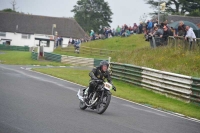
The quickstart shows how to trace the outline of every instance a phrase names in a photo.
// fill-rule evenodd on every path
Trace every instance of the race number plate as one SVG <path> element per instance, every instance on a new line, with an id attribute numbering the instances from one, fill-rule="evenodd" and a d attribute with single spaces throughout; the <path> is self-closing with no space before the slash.
<path id="1" fill-rule="evenodd" d="M 105 88 L 105 89 L 110 90 L 112 89 L 112 85 L 110 83 L 106 82 L 105 84 L 104 82 Z"/>

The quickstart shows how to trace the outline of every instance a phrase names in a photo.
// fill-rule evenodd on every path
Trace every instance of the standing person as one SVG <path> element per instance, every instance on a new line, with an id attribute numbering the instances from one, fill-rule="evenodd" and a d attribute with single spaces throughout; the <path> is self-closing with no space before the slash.
<path id="1" fill-rule="evenodd" d="M 91 40 L 95 40 L 95 34 L 93 30 L 92 29 L 90 34 Z"/>
<path id="2" fill-rule="evenodd" d="M 181 21 L 179 22 L 178 31 L 178 36 L 185 36 L 186 32 L 185 28 L 186 28 L 183 21 Z"/>
<path id="3" fill-rule="evenodd" d="M 57 37 L 56 43 L 56 47 L 60 46 L 59 45 L 60 37 Z"/>
<path id="4" fill-rule="evenodd" d="M 190 46 L 190 50 L 191 50 L 193 42 L 194 41 L 196 41 L 196 36 L 192 28 L 188 26 L 186 26 L 186 29 L 187 33 L 185 37 L 185 40 L 187 40 L 188 38 Z"/>
<path id="5" fill-rule="evenodd" d="M 143 24 L 144 23 L 140 22 L 139 29 L 139 34 L 143 33 Z"/>
<path id="6" fill-rule="evenodd" d="M 160 36 L 164 39 L 164 43 L 166 43 L 165 45 L 167 45 L 167 41 L 167 40 L 169 36 L 173 36 L 173 34 L 170 29 L 167 29 L 169 28 L 165 25 L 163 28 L 163 32 L 164 30 L 163 35 Z"/>
<path id="7" fill-rule="evenodd" d="M 151 20 L 150 20 L 148 24 L 147 29 L 151 32 L 152 32 L 153 24 Z"/>
<path id="8" fill-rule="evenodd" d="M 63 40 L 62 35 L 59 40 L 59 45 L 62 47 Z"/>

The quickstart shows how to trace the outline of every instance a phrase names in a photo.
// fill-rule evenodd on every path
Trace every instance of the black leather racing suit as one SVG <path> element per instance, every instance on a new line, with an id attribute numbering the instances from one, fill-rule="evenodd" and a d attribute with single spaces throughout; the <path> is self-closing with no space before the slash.
<path id="1" fill-rule="evenodd" d="M 91 80 L 89 86 L 89 90 L 88 91 L 89 93 L 93 91 L 98 85 L 99 84 L 95 81 L 91 81 L 94 80 L 98 80 L 96 79 L 103 80 L 107 79 L 108 82 L 112 84 L 111 76 L 110 75 L 109 71 L 103 72 L 102 70 L 101 72 L 101 67 L 100 66 L 98 67 L 93 68 L 93 69 L 89 74 L 89 75 L 91 78 Z"/>

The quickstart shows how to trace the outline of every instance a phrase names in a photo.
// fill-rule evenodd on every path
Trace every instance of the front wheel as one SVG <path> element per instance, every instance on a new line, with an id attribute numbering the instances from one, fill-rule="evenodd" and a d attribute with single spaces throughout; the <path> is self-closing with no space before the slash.
<path id="1" fill-rule="evenodd" d="M 79 105 L 80 109 L 85 110 L 87 107 L 84 102 L 80 101 Z"/>
<path id="2" fill-rule="evenodd" d="M 99 102 L 99 104 L 97 106 L 97 113 L 99 114 L 103 114 L 105 112 L 109 105 L 111 100 L 111 95 L 107 93 L 105 94 L 104 95 L 103 100 Z"/>

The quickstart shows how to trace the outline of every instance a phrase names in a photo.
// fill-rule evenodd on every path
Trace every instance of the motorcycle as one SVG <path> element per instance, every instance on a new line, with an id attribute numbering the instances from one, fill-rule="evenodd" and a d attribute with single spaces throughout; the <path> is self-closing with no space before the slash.
<path id="1" fill-rule="evenodd" d="M 98 85 L 96 86 L 94 91 L 89 94 L 89 97 L 88 95 L 88 91 L 89 87 L 83 90 L 83 91 L 82 95 L 80 89 L 77 94 L 78 98 L 80 101 L 79 105 L 80 109 L 85 110 L 87 108 L 89 108 L 93 110 L 96 109 L 96 112 L 99 114 L 103 114 L 105 112 L 109 105 L 111 100 L 111 94 L 110 90 L 114 88 L 115 87 L 111 84 L 107 82 L 105 82 L 101 80 L 93 80 L 96 81 Z"/>

